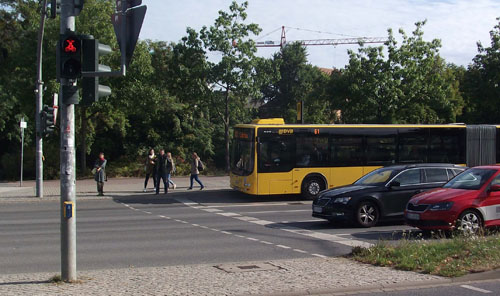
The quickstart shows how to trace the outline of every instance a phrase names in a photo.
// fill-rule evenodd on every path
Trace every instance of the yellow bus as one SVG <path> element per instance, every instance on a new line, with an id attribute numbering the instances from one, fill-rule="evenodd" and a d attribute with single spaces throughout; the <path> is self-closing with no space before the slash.
<path id="1" fill-rule="evenodd" d="M 314 198 L 321 190 L 352 183 L 365 174 L 384 165 L 411 163 L 449 163 L 473 166 L 485 163 L 496 163 L 496 159 L 500 159 L 500 152 L 495 149 L 500 146 L 500 126 L 483 125 L 467 126 L 463 124 L 420 125 L 406 124 L 336 124 L 328 125 L 306 124 L 285 124 L 282 118 L 256 119 L 250 124 L 239 124 L 235 126 L 232 146 L 230 184 L 232 188 L 251 195 L 300 194 L 307 198 Z"/>

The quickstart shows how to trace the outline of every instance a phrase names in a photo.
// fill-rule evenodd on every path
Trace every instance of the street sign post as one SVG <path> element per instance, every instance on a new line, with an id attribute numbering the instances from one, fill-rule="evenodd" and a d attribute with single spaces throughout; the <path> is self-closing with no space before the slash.
<path id="1" fill-rule="evenodd" d="M 21 134 L 21 156 L 20 175 L 20 187 L 22 187 L 23 177 L 23 160 L 24 152 L 23 154 L 24 148 L 24 130 L 27 126 L 27 124 L 23 117 L 20 122 Z"/>

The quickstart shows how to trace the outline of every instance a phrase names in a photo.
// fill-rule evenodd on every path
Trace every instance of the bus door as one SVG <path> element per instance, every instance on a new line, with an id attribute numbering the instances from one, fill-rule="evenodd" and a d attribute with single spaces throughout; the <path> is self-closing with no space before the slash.
<path id="1" fill-rule="evenodd" d="M 259 137 L 258 164 L 258 194 L 285 194 L 293 192 L 292 175 L 292 170 L 294 163 L 295 148 L 293 138 L 289 136 L 274 136 L 270 137 Z"/>

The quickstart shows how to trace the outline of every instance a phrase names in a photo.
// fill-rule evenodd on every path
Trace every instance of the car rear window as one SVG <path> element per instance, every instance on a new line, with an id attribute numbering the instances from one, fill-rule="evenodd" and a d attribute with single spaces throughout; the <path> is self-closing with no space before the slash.
<path id="1" fill-rule="evenodd" d="M 444 182 L 448 181 L 448 174 L 445 169 L 439 168 L 426 168 L 425 171 L 426 177 L 426 181 L 427 183 L 440 182 Z"/>

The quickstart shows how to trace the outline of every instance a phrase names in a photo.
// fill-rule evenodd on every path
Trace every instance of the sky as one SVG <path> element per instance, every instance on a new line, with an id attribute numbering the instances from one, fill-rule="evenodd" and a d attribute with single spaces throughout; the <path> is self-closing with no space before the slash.
<path id="1" fill-rule="evenodd" d="M 480 41 L 485 47 L 490 45 L 489 33 L 499 22 L 495 19 L 500 16 L 500 0 L 316 0 L 248 0 L 247 18 L 245 22 L 258 24 L 263 31 L 258 35 L 251 38 L 257 41 L 280 41 L 281 26 L 287 27 L 286 34 L 287 41 L 317 39 L 332 39 L 354 37 L 388 37 L 387 30 L 392 27 L 397 40 L 401 40 L 398 30 L 403 29 L 409 36 L 415 28 L 415 22 L 428 20 L 423 28 L 425 41 L 440 39 L 442 43 L 440 54 L 447 62 L 465 66 L 469 65 L 477 53 L 477 42 Z M 228 11 L 232 0 L 142 0 L 148 8 L 139 38 L 158 41 L 177 42 L 186 34 L 186 28 L 191 27 L 198 31 L 204 26 L 212 26 L 220 10 Z M 343 68 L 348 62 L 348 49 L 356 50 L 358 46 L 354 45 L 324 46 L 308 46 L 308 61 L 313 65 L 326 68 Z M 259 48 L 257 55 L 270 58 L 280 48 Z"/>

